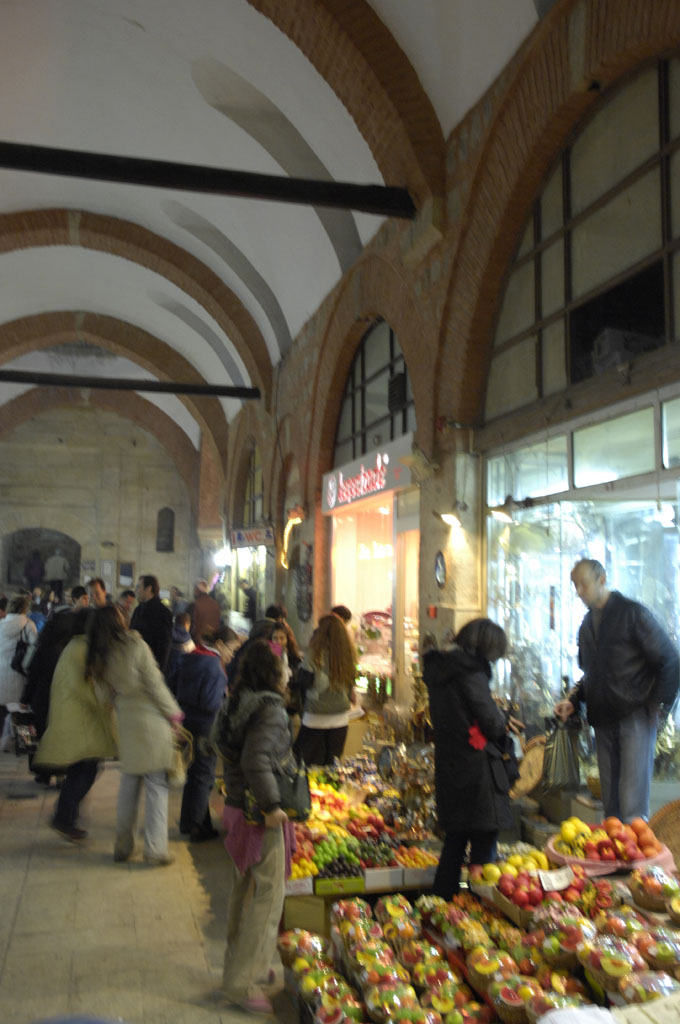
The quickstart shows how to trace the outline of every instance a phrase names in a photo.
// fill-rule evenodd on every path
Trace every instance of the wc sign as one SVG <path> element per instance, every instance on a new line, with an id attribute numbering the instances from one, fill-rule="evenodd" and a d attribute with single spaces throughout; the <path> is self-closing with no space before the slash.
<path id="1" fill-rule="evenodd" d="M 400 461 L 401 457 L 412 454 L 412 434 L 407 434 L 395 441 L 383 446 L 359 459 L 340 467 L 324 475 L 322 490 L 322 512 L 327 514 L 361 499 L 410 484 L 410 473 L 405 464 Z"/>

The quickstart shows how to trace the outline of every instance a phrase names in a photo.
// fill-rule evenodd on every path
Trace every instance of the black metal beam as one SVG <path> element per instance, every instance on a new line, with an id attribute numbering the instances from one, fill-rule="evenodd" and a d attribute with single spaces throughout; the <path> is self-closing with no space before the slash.
<path id="1" fill-rule="evenodd" d="M 0 370 L 0 382 L 42 386 L 87 388 L 103 390 L 134 391 L 248 399 L 259 399 L 261 395 L 259 388 L 251 387 L 170 382 L 154 380 L 138 380 L 123 378 L 98 378 L 83 376 L 24 371 Z"/>
<path id="2" fill-rule="evenodd" d="M 416 208 L 407 189 L 389 186 L 365 185 L 284 177 L 180 163 L 110 155 L 6 142 L 0 142 L 0 167 L 8 169 L 179 190 L 353 210 L 395 218 L 414 219 Z"/>

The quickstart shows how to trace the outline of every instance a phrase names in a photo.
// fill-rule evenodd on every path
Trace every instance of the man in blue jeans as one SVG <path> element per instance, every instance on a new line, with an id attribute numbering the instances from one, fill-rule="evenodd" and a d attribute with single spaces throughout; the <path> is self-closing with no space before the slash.
<path id="1" fill-rule="evenodd" d="M 571 576 L 576 592 L 588 609 L 579 631 L 579 662 L 584 674 L 566 698 L 555 706 L 555 713 L 564 721 L 584 702 L 588 720 L 594 731 L 605 815 L 617 817 L 628 822 L 638 816 L 648 819 L 650 788 L 659 715 L 666 715 L 677 697 L 679 678 L 678 652 L 658 621 L 646 607 L 608 588 L 604 567 L 594 559 L 583 559 L 574 566 Z"/>

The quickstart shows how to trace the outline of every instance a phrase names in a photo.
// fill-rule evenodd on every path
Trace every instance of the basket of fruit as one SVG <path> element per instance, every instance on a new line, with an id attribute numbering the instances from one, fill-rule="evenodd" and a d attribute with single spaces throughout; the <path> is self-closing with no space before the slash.
<path id="1" fill-rule="evenodd" d="M 631 870 L 643 865 L 658 865 L 673 871 L 673 857 L 669 849 L 660 842 L 643 818 L 636 818 L 629 824 L 625 824 L 615 817 L 608 817 L 600 824 L 591 826 L 573 817 L 562 822 L 559 835 L 551 837 L 546 844 L 546 851 L 553 862 L 559 864 L 581 864 L 589 876 L 607 874 L 621 870 Z"/>
<path id="2" fill-rule="evenodd" d="M 677 924 L 680 924 L 680 895 L 678 896 L 673 896 L 668 900 L 666 908 L 668 914 L 672 921 Z"/>
<path id="3" fill-rule="evenodd" d="M 577 995 L 562 995 L 556 992 L 542 992 L 531 997 L 526 1005 L 526 1014 L 529 1024 L 536 1024 L 546 1014 L 552 1010 L 575 1008 L 583 1005 L 583 1000 Z"/>
<path id="4" fill-rule="evenodd" d="M 461 979 L 459 975 L 449 967 L 448 963 L 442 958 L 437 957 L 432 959 L 420 962 L 414 965 L 411 971 L 411 982 L 418 991 L 425 991 L 429 989 L 435 989 L 442 985 L 450 983 L 459 983 Z"/>
<path id="5" fill-rule="evenodd" d="M 629 975 L 620 982 L 619 992 L 627 1004 L 636 1004 L 648 1002 L 680 992 L 680 983 L 664 972 L 650 971 L 643 971 Z"/>
<path id="6" fill-rule="evenodd" d="M 633 871 L 628 882 L 631 893 L 636 903 L 644 909 L 663 913 L 669 900 L 680 895 L 680 883 L 665 871 L 661 866 L 651 866 L 640 867 Z"/>
<path id="7" fill-rule="evenodd" d="M 417 1009 L 419 1005 L 415 990 L 410 984 L 396 982 L 392 984 L 377 985 L 369 988 L 365 994 L 365 1004 L 370 1018 L 377 1024 L 381 1024 L 392 1017 L 396 1009 L 409 1008 Z"/>
<path id="8" fill-rule="evenodd" d="M 541 994 L 542 990 L 536 979 L 518 974 L 513 974 L 508 977 L 494 980 L 489 988 L 488 997 L 498 1017 L 506 1024 L 528 1024 L 528 1017 L 527 1004 L 536 996 Z"/>
<path id="9" fill-rule="evenodd" d="M 609 912 L 601 912 L 596 915 L 594 922 L 598 930 L 601 934 L 614 936 L 634 943 L 637 935 L 648 930 L 649 922 L 644 919 L 631 907 L 624 905 Z"/>
<path id="10" fill-rule="evenodd" d="M 465 983 L 448 981 L 442 983 L 434 988 L 429 988 L 420 994 L 420 1002 L 423 1007 L 432 1009 L 444 1016 L 459 1007 L 463 1006 L 474 999 L 471 989 Z"/>
<path id="11" fill-rule="evenodd" d="M 680 933 L 672 929 L 661 927 L 653 927 L 649 931 L 640 933 L 634 940 L 636 947 L 651 968 L 660 971 L 674 971 L 680 964 Z"/>
<path id="12" fill-rule="evenodd" d="M 291 967 L 297 959 L 305 959 L 309 962 L 315 959 L 326 959 L 330 964 L 330 959 L 328 955 L 329 943 L 327 938 L 303 929 L 291 929 L 280 934 L 277 943 L 278 950 L 284 966 Z"/>
<path id="13" fill-rule="evenodd" d="M 541 945 L 541 952 L 545 960 L 552 966 L 570 968 L 574 967 L 578 964 L 577 949 L 581 943 L 595 937 L 596 929 L 593 923 L 578 913 L 571 916 L 566 916 L 552 926 L 544 926 L 546 935 Z"/>
<path id="14" fill-rule="evenodd" d="M 474 949 L 467 957 L 468 980 L 476 992 L 483 995 L 488 992 L 491 984 L 494 980 L 514 974 L 518 971 L 517 965 L 509 953 L 493 948 Z"/>
<path id="15" fill-rule="evenodd" d="M 597 984 L 607 992 L 618 992 L 621 980 L 630 974 L 645 969 L 645 961 L 633 944 L 610 936 L 599 936 L 580 945 L 577 951 L 578 960 Z"/>
<path id="16" fill-rule="evenodd" d="M 445 1016 L 445 1020 L 446 1024 L 490 1024 L 496 1020 L 496 1015 L 492 1008 L 485 1004 L 474 1001 L 470 1001 L 462 1006 L 456 1008 Z"/>

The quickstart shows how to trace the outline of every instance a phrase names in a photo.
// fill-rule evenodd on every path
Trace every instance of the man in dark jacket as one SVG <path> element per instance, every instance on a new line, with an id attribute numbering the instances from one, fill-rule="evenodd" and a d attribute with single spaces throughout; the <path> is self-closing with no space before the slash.
<path id="1" fill-rule="evenodd" d="M 139 603 L 132 616 L 129 628 L 137 630 L 151 649 L 162 672 L 166 672 L 172 639 L 172 614 L 159 598 L 159 584 L 156 576 L 144 575 L 139 578 L 136 590 Z"/>
<path id="2" fill-rule="evenodd" d="M 555 713 L 565 721 L 584 702 L 589 723 L 594 729 L 605 815 L 629 822 L 636 817 L 648 818 L 650 789 L 659 714 L 666 714 L 677 697 L 679 678 L 678 651 L 647 607 L 608 589 L 604 567 L 597 560 L 583 559 L 574 566 L 571 576 L 576 592 L 588 609 L 579 631 L 579 662 L 584 674 L 566 699 L 556 704 Z"/>

